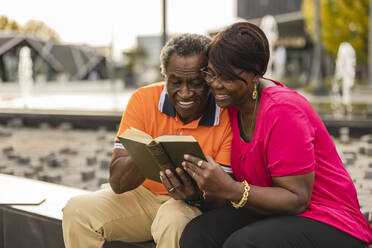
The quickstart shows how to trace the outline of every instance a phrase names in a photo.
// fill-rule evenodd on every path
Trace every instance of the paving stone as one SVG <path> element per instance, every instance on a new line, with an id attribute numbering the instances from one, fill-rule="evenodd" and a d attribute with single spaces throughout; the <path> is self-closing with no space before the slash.
<path id="1" fill-rule="evenodd" d="M 62 179 L 62 175 L 60 173 L 48 172 L 39 172 L 37 176 L 38 179 L 47 182 L 56 183 L 60 183 Z"/>
<path id="2" fill-rule="evenodd" d="M 104 170 L 107 170 L 109 167 L 110 161 L 107 159 L 102 159 L 100 162 L 100 168 Z"/>
<path id="3" fill-rule="evenodd" d="M 24 176 L 28 178 L 33 178 L 35 175 L 36 177 L 37 171 L 33 168 L 26 168 L 24 171 Z"/>
<path id="4" fill-rule="evenodd" d="M 7 154 L 13 152 L 14 152 L 14 150 L 13 146 L 6 146 L 8 147 L 4 147 L 2 150 L 3 154 Z"/>
<path id="5" fill-rule="evenodd" d="M 365 146 L 361 146 L 360 148 L 359 146 L 359 153 L 362 154 L 366 154 L 366 147 Z"/>
<path id="6" fill-rule="evenodd" d="M 38 180 L 44 181 L 48 182 L 48 174 L 45 172 L 41 172 L 37 173 L 37 176 Z"/>
<path id="7" fill-rule="evenodd" d="M 5 169 L 1 169 L 0 172 L 1 173 L 9 175 L 14 175 L 15 172 L 13 168 L 3 168 Z"/>
<path id="8" fill-rule="evenodd" d="M 47 163 L 49 167 L 57 168 L 62 166 L 63 163 L 61 159 L 53 158 L 49 160 L 48 159 Z"/>
<path id="9" fill-rule="evenodd" d="M 81 172 L 81 177 L 82 181 L 88 181 L 95 178 L 95 170 L 93 169 L 88 169 L 90 170 L 85 170 Z"/>
<path id="10" fill-rule="evenodd" d="M 12 136 L 12 132 L 3 130 L 0 129 L 0 137 L 2 137 L 6 138 L 7 137 L 11 137 Z"/>
<path id="11" fill-rule="evenodd" d="M 10 164 L 7 162 L 0 162 L 0 170 L 4 169 L 8 167 L 9 167 Z"/>
<path id="12" fill-rule="evenodd" d="M 344 165 L 345 166 L 349 166 L 354 165 L 355 161 L 356 160 L 349 158 L 344 159 L 342 160 Z"/>
<path id="13" fill-rule="evenodd" d="M 31 168 L 32 168 L 37 172 L 45 171 L 44 170 L 44 166 L 45 165 L 41 164 L 37 163 L 39 164 L 31 164 Z"/>
<path id="14" fill-rule="evenodd" d="M 78 153 L 79 152 L 75 149 L 69 148 L 70 147 L 66 147 L 59 150 L 60 155 L 61 154 L 73 155 L 77 155 Z"/>
<path id="15" fill-rule="evenodd" d="M 366 155 L 368 156 L 372 156 L 372 147 L 370 146 L 366 148 Z"/>
<path id="16" fill-rule="evenodd" d="M 39 161 L 41 162 L 45 162 L 47 163 L 48 161 L 56 158 L 56 154 L 53 152 L 48 153 L 47 155 L 41 156 L 39 157 Z"/>
<path id="17" fill-rule="evenodd" d="M 89 156 L 91 157 L 87 157 L 86 159 L 86 163 L 89 167 L 90 166 L 97 164 L 97 157 L 93 156 Z"/>
<path id="18" fill-rule="evenodd" d="M 15 152 L 9 152 L 11 153 L 7 153 L 6 156 L 9 160 L 17 160 L 20 156 L 14 153 Z"/>
<path id="19" fill-rule="evenodd" d="M 48 182 L 55 183 L 60 183 L 62 179 L 62 175 L 59 173 L 51 173 L 47 175 L 47 178 Z"/>
<path id="20" fill-rule="evenodd" d="M 30 164 L 31 158 L 27 156 L 19 156 L 17 160 L 18 164 L 21 165 L 28 165 Z"/>
<path id="21" fill-rule="evenodd" d="M 364 179 L 372 179 L 372 171 L 366 171 L 365 174 Z"/>
<path id="22" fill-rule="evenodd" d="M 343 151 L 342 154 L 345 156 L 347 156 L 353 159 L 356 159 L 357 157 L 357 153 L 353 151 L 351 151 L 345 150 L 347 151 Z"/>

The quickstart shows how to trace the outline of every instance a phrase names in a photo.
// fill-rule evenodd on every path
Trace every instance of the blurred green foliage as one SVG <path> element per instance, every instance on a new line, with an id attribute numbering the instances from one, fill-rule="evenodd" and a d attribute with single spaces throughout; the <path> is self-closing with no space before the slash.
<path id="1" fill-rule="evenodd" d="M 147 53 L 145 49 L 145 48 L 138 46 L 140 47 L 133 47 L 133 48 L 123 52 L 123 54 L 125 57 L 126 62 L 124 66 L 124 69 L 130 71 L 134 71 L 134 69 L 135 65 L 144 61 L 147 57 Z"/>
<path id="2" fill-rule="evenodd" d="M 339 45 L 343 42 L 348 42 L 352 45 L 356 52 L 357 59 L 357 63 L 361 65 L 366 65 L 368 58 L 368 36 L 369 14 L 369 0 L 319 0 L 320 4 L 321 32 L 324 46 L 328 53 L 336 57 Z M 310 36 L 314 37 L 314 11 L 313 0 L 304 0 L 302 8 L 305 20 L 305 27 Z"/>

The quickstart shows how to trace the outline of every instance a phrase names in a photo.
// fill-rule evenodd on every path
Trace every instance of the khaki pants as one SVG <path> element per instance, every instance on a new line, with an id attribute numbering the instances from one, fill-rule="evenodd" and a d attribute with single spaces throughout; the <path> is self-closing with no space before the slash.
<path id="1" fill-rule="evenodd" d="M 63 210 L 63 219 L 62 223 L 64 240 L 66 248 L 101 248 L 105 240 L 110 241 L 139 242 L 154 240 L 158 248 L 174 248 L 179 247 L 179 239 L 186 224 L 192 219 L 201 213 L 199 209 L 188 205 L 182 201 L 177 201 L 166 195 L 158 195 L 154 194 L 144 187 L 140 185 L 137 189 L 120 194 L 115 194 L 110 187 L 84 195 L 77 196 L 70 199 Z"/>

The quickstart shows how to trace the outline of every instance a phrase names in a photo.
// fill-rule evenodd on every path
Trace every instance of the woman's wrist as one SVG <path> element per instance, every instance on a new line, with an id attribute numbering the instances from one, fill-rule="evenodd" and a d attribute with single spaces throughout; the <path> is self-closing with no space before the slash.
<path id="1" fill-rule="evenodd" d="M 240 208 L 244 206 L 247 202 L 250 189 L 250 186 L 246 180 L 245 179 L 242 183 L 244 186 L 244 191 L 240 200 L 238 201 L 240 202 L 231 201 L 231 205 L 232 204 L 234 208 Z"/>
<path id="2" fill-rule="evenodd" d="M 244 184 L 243 186 L 242 182 L 236 181 L 235 180 L 230 189 L 230 192 L 227 194 L 226 195 L 225 199 L 231 202 L 239 202 L 242 197 L 242 196 L 244 192 Z"/>

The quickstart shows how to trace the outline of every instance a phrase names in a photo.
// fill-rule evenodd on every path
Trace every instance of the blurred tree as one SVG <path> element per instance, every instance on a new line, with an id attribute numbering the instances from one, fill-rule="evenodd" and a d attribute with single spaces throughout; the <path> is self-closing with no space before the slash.
<path id="1" fill-rule="evenodd" d="M 59 35 L 58 35 L 56 31 L 55 31 L 43 22 L 42 21 L 32 20 L 28 21 L 24 26 L 20 26 L 16 21 L 12 20 L 11 20 L 6 16 L 1 14 L 0 19 L 0 30 L 8 30 L 21 32 L 26 33 L 32 35 L 41 40 L 46 41 L 51 40 L 56 42 L 60 41 Z"/>
<path id="2" fill-rule="evenodd" d="M 123 51 L 122 53 L 124 57 L 124 76 L 125 86 L 128 87 L 137 87 L 136 83 L 137 79 L 137 74 L 145 72 L 144 71 L 145 65 L 145 61 L 147 57 L 147 52 L 144 48 L 140 46 L 141 47 L 135 47 L 126 51 Z"/>
<path id="3" fill-rule="evenodd" d="M 17 22 L 13 20 L 9 20 L 5 15 L 1 15 L 0 18 L 0 30 L 12 30 L 16 31 L 20 30 L 20 26 Z"/>
<path id="4" fill-rule="evenodd" d="M 145 58 L 147 57 L 147 53 L 145 49 L 142 47 L 135 47 L 123 52 L 123 54 L 125 58 L 126 64 L 125 62 L 124 69 L 127 70 L 133 70 L 135 65 L 139 64 L 137 63 L 142 63 Z"/>
<path id="5" fill-rule="evenodd" d="M 34 20 L 30 20 L 22 27 L 22 31 L 29 34 L 34 36 L 39 39 L 44 41 L 48 41 L 50 40 L 55 42 L 59 42 L 60 38 L 56 31 L 51 28 L 43 22 L 41 21 Z"/>
<path id="6" fill-rule="evenodd" d="M 368 48 L 369 0 L 320 0 L 320 16 L 322 25 L 321 28 L 321 33 L 324 47 L 328 53 L 335 57 L 337 53 L 340 44 L 346 41 L 350 43 L 356 51 L 358 65 L 367 65 L 368 55 Z M 314 6 L 312 0 L 304 0 L 302 8 L 305 20 L 305 27 L 307 32 L 314 38 Z"/>

